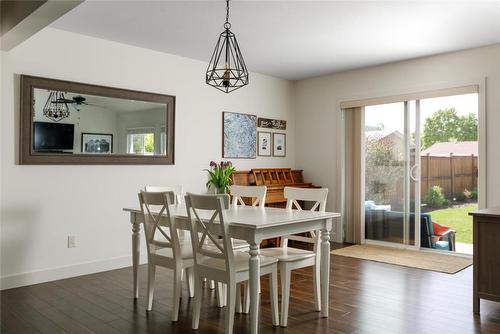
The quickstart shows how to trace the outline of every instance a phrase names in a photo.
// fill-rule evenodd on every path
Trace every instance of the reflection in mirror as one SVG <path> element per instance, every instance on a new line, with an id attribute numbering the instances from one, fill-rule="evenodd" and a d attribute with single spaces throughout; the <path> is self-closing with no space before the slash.
<path id="1" fill-rule="evenodd" d="M 132 155 L 165 156 L 167 149 L 166 120 L 166 104 L 134 100 L 58 91 L 34 88 L 33 93 L 33 134 L 32 151 L 37 153 L 64 154 L 115 155 Z"/>

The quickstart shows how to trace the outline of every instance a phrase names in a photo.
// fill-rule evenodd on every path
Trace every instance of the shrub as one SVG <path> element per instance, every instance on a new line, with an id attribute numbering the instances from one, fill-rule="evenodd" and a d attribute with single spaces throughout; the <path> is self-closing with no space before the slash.
<path id="1" fill-rule="evenodd" d="M 466 188 L 463 192 L 463 195 L 465 199 L 470 199 L 472 195 L 471 191 L 470 191 L 467 189 Z"/>
<path id="2" fill-rule="evenodd" d="M 448 204 L 448 200 L 444 197 L 443 190 L 441 187 L 437 186 L 433 186 L 427 193 L 425 197 L 425 200 L 428 205 L 437 207 L 440 206 L 446 205 Z"/>
<path id="3" fill-rule="evenodd" d="M 473 189 L 475 190 L 471 191 L 471 197 L 469 198 L 477 200 L 478 198 L 478 194 L 477 189 Z"/>

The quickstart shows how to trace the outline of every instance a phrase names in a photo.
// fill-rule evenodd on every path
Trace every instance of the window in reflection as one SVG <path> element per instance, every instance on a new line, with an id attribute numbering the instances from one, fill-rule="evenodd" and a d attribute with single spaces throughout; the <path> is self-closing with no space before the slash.
<path id="1" fill-rule="evenodd" d="M 126 153 L 133 154 L 137 154 L 152 155 L 155 153 L 154 146 L 154 133 L 138 133 L 134 134 L 129 134 L 127 138 L 128 144 L 128 152 Z"/>

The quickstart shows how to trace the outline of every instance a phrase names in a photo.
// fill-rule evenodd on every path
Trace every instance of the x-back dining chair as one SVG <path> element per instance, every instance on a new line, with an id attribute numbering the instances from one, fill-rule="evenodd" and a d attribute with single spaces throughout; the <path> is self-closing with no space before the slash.
<path id="1" fill-rule="evenodd" d="M 172 321 L 177 321 L 181 297 L 183 271 L 186 271 L 188 290 L 189 296 L 192 297 L 194 293 L 193 284 L 193 259 L 191 243 L 181 243 L 177 232 L 175 217 L 171 216 L 169 206 L 173 204 L 175 196 L 175 192 L 146 192 L 142 191 L 138 194 L 141 211 L 144 217 L 144 227 L 148 259 L 148 278 L 147 301 L 147 312 L 152 309 L 154 290 L 156 266 L 161 266 L 173 270 L 174 275 L 173 284 L 173 306 Z"/>
<path id="2" fill-rule="evenodd" d="M 246 206 L 244 199 L 247 198 L 251 200 L 251 206 L 256 207 L 264 207 L 265 203 L 265 198 L 267 190 L 267 186 L 252 186 L 230 185 L 230 194 L 232 197 L 231 206 L 236 207 L 239 205 Z M 244 299 L 241 298 L 240 286 L 237 287 L 236 307 L 238 312 L 248 313 L 249 307 L 249 302 L 248 298 L 249 294 L 249 287 L 246 283 L 245 288 Z M 226 306 L 226 298 L 225 296 L 227 287 L 221 283 L 218 283 L 217 290 L 217 298 L 218 306 L 222 307 Z M 249 251 L 249 244 L 242 240 L 232 239 L 233 250 L 244 251 Z M 210 281 L 210 287 L 212 290 L 215 286 L 214 281 Z"/>
<path id="3" fill-rule="evenodd" d="M 321 311 L 320 286 L 320 240 L 319 231 L 310 231 L 309 236 L 289 235 L 281 237 L 281 247 L 271 248 L 265 248 L 260 251 L 262 255 L 273 257 L 279 260 L 278 267 L 281 278 L 282 295 L 281 306 L 281 326 L 286 328 L 287 324 L 290 290 L 291 270 L 313 266 L 313 279 L 314 285 L 315 307 L 315 311 Z M 312 202 L 311 212 L 317 210 L 323 212 L 325 211 L 328 192 L 327 188 L 312 189 L 302 188 L 284 187 L 284 196 L 287 200 L 287 210 L 292 210 L 294 206 L 298 210 L 303 210 L 298 201 Z M 313 244 L 313 251 L 290 247 L 288 245 L 288 240 L 295 240 Z"/>
<path id="4" fill-rule="evenodd" d="M 200 315 L 202 294 L 201 292 L 203 279 L 205 278 L 226 284 L 228 288 L 225 327 L 225 333 L 232 333 L 234 320 L 237 284 L 249 280 L 249 253 L 233 250 L 232 241 L 228 234 L 228 227 L 226 217 L 224 201 L 229 199 L 229 195 L 197 195 L 188 193 L 185 198 L 188 216 L 191 221 L 191 235 L 193 248 L 195 280 L 195 292 L 192 325 L 192 329 L 198 329 Z M 275 326 L 279 325 L 277 282 L 277 259 L 261 256 L 260 263 L 261 267 L 260 275 L 270 275 L 270 285 L 272 320 Z M 210 244 L 204 241 L 210 239 Z"/>
<path id="5" fill-rule="evenodd" d="M 145 187 L 145 191 L 148 192 L 168 192 L 173 191 L 175 195 L 174 204 L 180 204 L 182 203 L 183 195 L 183 185 L 163 186 L 146 185 Z M 187 231 L 183 230 L 179 230 L 178 233 L 180 240 L 181 244 L 185 241 L 189 242 L 191 241 Z"/>

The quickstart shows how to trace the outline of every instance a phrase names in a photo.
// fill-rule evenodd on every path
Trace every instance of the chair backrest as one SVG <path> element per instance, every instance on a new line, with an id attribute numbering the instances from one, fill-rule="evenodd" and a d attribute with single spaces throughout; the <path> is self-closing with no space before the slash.
<path id="1" fill-rule="evenodd" d="M 175 195 L 173 191 L 165 192 L 146 192 L 142 191 L 138 194 L 141 210 L 144 217 L 144 228 L 148 255 L 155 253 L 155 250 L 161 248 L 171 248 L 174 258 L 180 258 L 180 244 L 175 223 L 175 219 L 171 216 L 169 206 L 174 203 Z M 161 227 L 166 227 L 167 231 Z"/>
<path id="2" fill-rule="evenodd" d="M 145 191 L 148 192 L 166 192 L 173 191 L 175 194 L 175 204 L 179 204 L 182 202 L 183 190 L 183 186 L 181 185 L 167 186 L 154 186 L 148 185 L 146 186 L 145 187 Z"/>
<path id="3" fill-rule="evenodd" d="M 434 234 L 431 216 L 430 214 L 422 214 L 421 217 L 421 247 L 429 248 L 433 248 L 433 238 Z"/>
<path id="4" fill-rule="evenodd" d="M 314 211 L 317 210 L 321 212 L 325 212 L 328 192 L 328 188 L 304 188 L 284 187 L 284 196 L 287 200 L 287 209 L 293 209 L 293 205 L 297 210 L 303 210 L 303 209 L 298 202 L 299 201 L 313 202 L 313 205 L 310 211 Z"/>
<path id="5" fill-rule="evenodd" d="M 291 211 L 295 205 L 296 210 L 304 210 L 299 203 L 299 201 L 312 202 L 312 206 L 310 211 L 317 211 L 324 212 L 326 208 L 326 204 L 328 192 L 328 188 L 304 188 L 284 187 L 284 196 L 287 200 L 286 208 Z M 288 247 L 288 240 L 295 240 L 315 244 L 315 250 L 319 250 L 318 244 L 319 242 L 319 233 L 316 231 L 311 231 L 309 237 L 294 235 L 290 235 L 282 237 L 281 244 L 282 247 Z"/>
<path id="6" fill-rule="evenodd" d="M 235 206 L 240 205 L 245 206 L 243 198 L 250 198 L 252 201 L 251 206 L 259 206 L 263 207 L 265 204 L 265 200 L 266 196 L 267 188 L 266 186 L 251 186 L 231 185 L 230 188 L 230 193 L 233 197 L 232 201 L 232 205 Z"/>
<path id="7" fill-rule="evenodd" d="M 202 257 L 207 257 L 225 260 L 226 272 L 234 271 L 233 263 L 234 259 L 232 241 L 227 232 L 227 226 L 225 218 L 225 211 L 229 203 L 229 195 L 225 194 L 215 195 L 201 195 L 186 193 L 185 200 L 188 216 L 191 221 L 191 234 L 194 260 L 196 266 Z"/>

